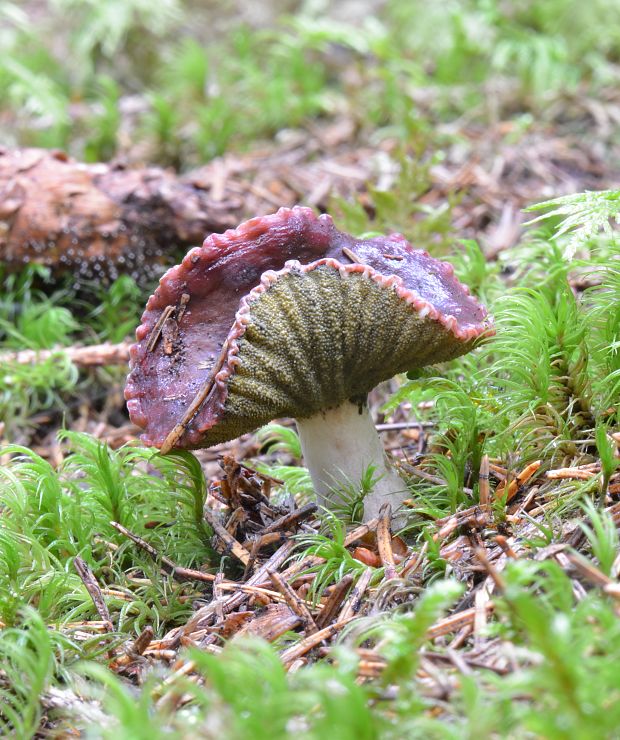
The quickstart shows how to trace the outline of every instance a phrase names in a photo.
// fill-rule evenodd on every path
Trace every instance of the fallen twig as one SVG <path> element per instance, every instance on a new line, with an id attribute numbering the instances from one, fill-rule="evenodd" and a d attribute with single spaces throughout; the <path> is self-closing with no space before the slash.
<path id="1" fill-rule="evenodd" d="M 414 466 L 407 462 L 401 461 L 399 465 L 405 472 L 437 485 L 446 486 L 447 484 L 446 480 L 442 478 L 429 473 L 421 468 Z M 466 494 L 471 495 L 473 492 L 471 488 L 463 486 L 462 489 Z"/>
<path id="2" fill-rule="evenodd" d="M 488 506 L 490 501 L 489 472 L 489 458 L 487 454 L 484 454 L 481 460 L 479 472 L 479 505 L 483 508 Z"/>
<path id="3" fill-rule="evenodd" d="M 250 635 L 260 637 L 269 642 L 273 642 L 285 633 L 297 628 L 301 622 L 300 617 L 292 611 L 286 603 L 269 604 L 265 610 L 246 623 L 238 632 L 239 637 L 246 635 Z"/>
<path id="4" fill-rule="evenodd" d="M 163 569 L 171 575 L 177 580 L 183 582 L 190 580 L 196 580 L 206 582 L 214 582 L 215 575 L 179 566 L 167 557 L 162 555 L 151 545 L 146 541 L 133 533 L 117 522 L 111 521 L 110 524 L 151 556 L 155 561 L 160 563 Z"/>
<path id="5" fill-rule="evenodd" d="M 439 621 L 428 630 L 427 635 L 428 639 L 433 639 L 456 631 L 466 626 L 473 627 L 476 612 L 476 608 L 468 608 L 447 617 Z M 491 613 L 494 609 L 494 604 L 491 600 L 485 604 L 485 609 L 487 613 Z"/>
<path id="6" fill-rule="evenodd" d="M 324 628 L 307 637 L 283 652 L 280 657 L 285 666 L 290 666 L 295 660 L 304 655 L 324 640 L 330 639 L 342 629 L 354 617 L 347 617 Z"/>
<path id="7" fill-rule="evenodd" d="M 505 497 L 506 502 L 510 502 L 514 498 L 525 483 L 529 481 L 535 474 L 541 466 L 541 459 L 531 463 L 518 474 L 515 479 L 511 480 L 506 486 L 508 479 L 497 486 L 495 493 L 495 498 L 498 499 Z"/>
<path id="8" fill-rule="evenodd" d="M 85 586 L 105 627 L 105 631 L 109 633 L 113 631 L 113 626 L 110 614 L 106 604 L 100 587 L 90 567 L 80 556 L 76 556 L 74 560 L 74 565 L 77 572 Z M 107 652 L 109 660 L 113 659 L 115 655 L 114 649 L 110 647 Z"/>
<path id="9" fill-rule="evenodd" d="M 114 671 L 129 665 L 145 653 L 152 641 L 154 634 L 153 628 L 150 625 L 145 627 L 138 637 L 129 645 L 125 649 L 125 653 L 114 660 L 109 667 Z"/>
<path id="10" fill-rule="evenodd" d="M 266 580 L 269 570 L 277 570 L 287 558 L 294 546 L 293 542 L 289 540 L 282 545 L 248 580 L 245 586 L 256 586 Z M 186 635 L 203 628 L 211 623 L 214 617 L 216 608 L 215 604 L 211 602 L 197 611 L 183 628 L 179 631 L 174 633 L 173 643 L 180 639 L 181 635 Z M 222 601 L 221 606 L 224 613 L 228 613 L 241 605 L 248 597 L 248 593 L 237 592 Z"/>
<path id="11" fill-rule="evenodd" d="M 418 553 L 413 553 L 403 562 L 399 575 L 401 579 L 411 575 L 416 572 L 423 560 L 428 550 L 428 542 L 425 543 Z"/>
<path id="12" fill-rule="evenodd" d="M 45 362 L 51 358 L 64 356 L 74 364 L 83 367 L 91 367 L 113 365 L 124 365 L 128 363 L 130 343 L 124 342 L 117 344 L 105 344 L 85 346 L 60 347 L 51 349 L 33 350 L 22 350 L 15 352 L 0 352 L 0 365 L 12 363 L 21 364 L 35 364 Z"/>
<path id="13" fill-rule="evenodd" d="M 505 589 L 505 583 L 495 566 L 491 563 L 486 551 L 481 547 L 474 548 L 474 553 L 477 558 L 482 564 L 490 577 L 499 591 L 503 592 Z"/>
<path id="14" fill-rule="evenodd" d="M 577 572 L 580 576 L 595 586 L 604 588 L 609 586 L 616 585 L 615 582 L 592 563 L 579 554 L 569 552 L 564 554 L 571 565 Z"/>
<path id="15" fill-rule="evenodd" d="M 586 480 L 595 477 L 601 470 L 597 471 L 580 467 L 569 467 L 567 468 L 561 468 L 547 471 L 545 477 L 549 479 L 575 479 Z"/>
<path id="16" fill-rule="evenodd" d="M 318 510 L 318 505 L 312 502 L 307 504 L 302 507 L 279 518 L 261 530 L 260 534 L 263 535 L 269 533 L 296 528 L 300 522 L 311 517 Z"/>

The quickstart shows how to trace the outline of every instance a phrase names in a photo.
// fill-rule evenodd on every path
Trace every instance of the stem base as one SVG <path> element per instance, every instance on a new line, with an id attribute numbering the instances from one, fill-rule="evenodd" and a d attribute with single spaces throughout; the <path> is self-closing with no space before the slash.
<path id="1" fill-rule="evenodd" d="M 297 424 L 305 462 L 313 481 L 319 504 L 332 509 L 339 499 L 333 489 L 351 485 L 358 486 L 369 465 L 375 466 L 373 478 L 380 477 L 373 489 L 364 499 L 364 521 L 376 517 L 382 504 L 390 502 L 393 513 L 409 495 L 406 484 L 389 463 L 370 414 L 367 404 L 354 404 L 348 401 L 338 407 L 326 410 L 307 419 L 298 419 Z"/>

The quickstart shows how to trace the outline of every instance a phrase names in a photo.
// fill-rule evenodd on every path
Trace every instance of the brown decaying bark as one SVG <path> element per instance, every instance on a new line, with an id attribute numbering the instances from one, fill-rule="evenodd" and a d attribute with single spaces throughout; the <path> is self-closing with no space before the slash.
<path id="1" fill-rule="evenodd" d="M 127 272 L 139 280 L 150 274 L 163 256 L 176 248 L 200 244 L 207 233 L 223 230 L 235 224 L 224 204 L 215 202 L 203 188 L 168 171 L 154 167 L 127 169 L 117 165 L 79 163 L 59 151 L 36 149 L 0 150 L 0 261 L 9 265 L 32 262 L 70 270 L 83 277 L 114 276 L 119 271 Z"/>

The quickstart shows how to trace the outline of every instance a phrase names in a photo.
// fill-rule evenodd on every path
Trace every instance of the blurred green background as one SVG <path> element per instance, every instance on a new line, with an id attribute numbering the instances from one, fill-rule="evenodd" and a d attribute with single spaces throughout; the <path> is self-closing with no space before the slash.
<path id="1" fill-rule="evenodd" d="M 620 54 L 620 6 L 617 0 L 512 0 L 447 0 L 435 4 L 422 0 L 361 0 L 357 2 L 199 2 L 195 0 L 50 0 L 0 1 L 0 139 L 4 144 L 63 147 L 76 157 L 91 161 L 122 157 L 129 161 L 149 161 L 184 168 L 201 164 L 229 149 L 242 147 L 315 117 L 351 116 L 361 133 L 389 131 L 390 135 L 407 134 L 412 120 L 438 121 L 459 118 L 484 122 L 533 115 L 539 120 L 596 115 L 596 98 L 617 95 Z"/>

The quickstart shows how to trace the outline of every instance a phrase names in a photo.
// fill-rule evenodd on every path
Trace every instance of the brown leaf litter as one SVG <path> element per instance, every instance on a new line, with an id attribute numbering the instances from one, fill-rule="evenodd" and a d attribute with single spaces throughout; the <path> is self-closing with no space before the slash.
<path id="1" fill-rule="evenodd" d="M 314 555 L 302 557 L 294 536 L 319 531 L 316 505 L 277 504 L 271 499 L 273 480 L 227 454 L 221 461 L 221 475 L 211 486 L 204 519 L 214 528 L 213 547 L 238 562 L 237 577 L 182 568 L 160 554 L 149 543 L 117 524 L 113 525 L 177 580 L 193 583 L 202 598 L 188 622 L 157 639 L 148 625 L 136 639 L 110 652 L 110 668 L 139 683 L 159 662 L 174 669 L 160 688 L 159 702 L 184 703 L 176 688 L 179 678 L 201 681 L 192 662 L 182 651 L 187 645 L 218 654 L 226 643 L 251 635 L 279 645 L 280 659 L 289 672 L 320 658 L 331 657 L 332 648 L 359 618 L 414 606 L 430 564 L 428 545 L 412 546 L 390 532 L 390 505 L 386 505 L 376 519 L 349 530 L 343 543 L 364 566 L 347 574 L 311 599 L 310 590 L 323 559 Z M 589 588 L 598 587 L 620 603 L 620 581 L 606 575 L 578 550 L 584 535 L 579 527 L 566 531 L 561 542 L 534 552 L 526 540 L 537 532 L 533 516 L 541 518 L 555 506 L 552 496 L 542 494 L 545 479 L 552 486 L 559 471 L 541 471 L 539 461 L 523 468 L 512 480 L 497 460 L 482 464 L 482 479 L 489 481 L 489 504 L 477 505 L 434 521 L 434 541 L 456 577 L 468 586 L 465 595 L 453 609 L 429 628 L 418 674 L 427 697 L 450 696 L 457 676 L 484 668 L 502 675 L 515 670 L 515 662 L 504 642 L 488 636 L 487 625 L 497 618 L 494 598 L 505 590 L 502 572 L 509 560 L 522 558 L 553 559 L 569 574 L 576 597 L 582 599 Z M 75 563 L 101 618 L 69 625 L 74 639 L 89 639 L 93 632 L 103 634 L 110 629 L 110 617 L 105 604 L 106 592 L 80 564 Z M 379 677 L 387 663 L 376 647 L 366 645 L 357 649 L 359 682 Z M 517 484 L 506 516 L 494 513 L 494 501 L 509 499 L 512 482 Z M 620 503 L 614 503 L 607 510 L 620 522 Z M 358 556 L 360 547 L 375 557 L 372 562 Z M 282 642 L 282 636 L 296 632 L 299 640 Z M 568 470 L 586 470 L 596 475 L 596 464 Z M 615 474 L 614 485 L 620 485 L 620 474 Z"/>

